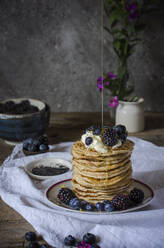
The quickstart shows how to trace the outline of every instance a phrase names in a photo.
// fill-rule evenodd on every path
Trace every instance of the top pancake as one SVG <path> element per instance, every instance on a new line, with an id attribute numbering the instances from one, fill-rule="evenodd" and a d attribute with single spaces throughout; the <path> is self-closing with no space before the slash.
<path id="1" fill-rule="evenodd" d="M 110 157 L 112 160 L 112 156 L 119 155 L 123 155 L 126 153 L 128 153 L 133 150 L 134 144 L 132 141 L 128 140 L 124 143 L 124 144 L 119 147 L 113 149 L 112 147 L 108 147 L 108 152 L 104 153 L 97 152 L 96 150 L 89 148 L 89 149 L 85 147 L 85 146 L 81 141 L 77 141 L 73 144 L 71 152 L 74 158 L 79 158 L 77 159 L 84 158 L 91 159 L 96 158 L 97 160 L 97 156 L 99 159 L 103 159 L 106 157 Z"/>

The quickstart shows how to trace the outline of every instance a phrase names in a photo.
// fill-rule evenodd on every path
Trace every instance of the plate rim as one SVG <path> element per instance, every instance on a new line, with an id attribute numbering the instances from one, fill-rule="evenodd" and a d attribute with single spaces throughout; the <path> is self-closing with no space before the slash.
<path id="1" fill-rule="evenodd" d="M 48 195 L 49 193 L 52 189 L 53 188 L 59 184 L 63 184 L 64 183 L 72 180 L 70 177 L 69 179 L 65 179 L 57 182 L 46 189 L 44 193 L 46 199 L 51 205 L 61 209 L 62 210 L 77 213 L 83 214 L 98 215 L 107 214 L 105 215 L 114 214 L 118 214 L 132 212 L 138 210 L 147 206 L 153 199 L 155 195 L 154 191 L 151 187 L 151 186 L 137 179 L 132 178 L 133 181 L 138 183 L 142 185 L 147 188 L 150 191 L 151 195 L 152 196 L 147 198 L 145 203 L 144 204 L 135 206 L 135 207 L 124 210 L 119 211 L 105 212 L 106 211 L 98 212 L 93 212 L 76 210 L 69 208 L 63 207 L 65 206 L 60 206 L 56 204 L 50 200 L 49 201 Z"/>

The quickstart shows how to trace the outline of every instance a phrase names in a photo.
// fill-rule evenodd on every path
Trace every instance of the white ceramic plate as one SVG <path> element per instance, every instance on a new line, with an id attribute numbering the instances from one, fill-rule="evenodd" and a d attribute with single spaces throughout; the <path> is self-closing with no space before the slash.
<path id="1" fill-rule="evenodd" d="M 49 166 L 47 167 L 59 168 L 61 165 L 69 168 L 70 171 L 72 169 L 72 165 L 71 162 L 61 159 L 55 158 L 54 158 L 46 158 L 42 159 L 36 160 L 27 164 L 24 168 L 27 173 L 28 173 L 31 178 L 38 180 L 43 180 L 51 178 L 55 176 L 56 175 L 50 176 L 42 176 L 36 175 L 32 173 L 32 169 L 38 167 L 42 166 L 45 167 Z"/>
<path id="2" fill-rule="evenodd" d="M 58 207 L 63 210 L 66 210 L 74 212 L 78 212 L 82 214 L 90 214 L 94 215 L 105 214 L 115 214 L 124 213 L 137 210 L 142 208 L 146 206 L 150 203 L 154 196 L 154 193 L 152 189 L 147 185 L 137 180 L 133 179 L 132 188 L 136 187 L 137 188 L 141 189 L 144 193 L 144 199 L 142 203 L 137 205 L 137 206 L 130 208 L 126 210 L 109 212 L 105 212 L 91 211 L 93 212 L 85 211 L 75 210 L 64 204 L 63 204 L 58 200 L 57 195 L 59 190 L 63 185 L 71 189 L 72 188 L 71 183 L 71 179 L 66 179 L 68 180 L 61 181 L 53 185 L 47 189 L 45 195 L 48 202 L 51 206 L 55 208 Z"/>

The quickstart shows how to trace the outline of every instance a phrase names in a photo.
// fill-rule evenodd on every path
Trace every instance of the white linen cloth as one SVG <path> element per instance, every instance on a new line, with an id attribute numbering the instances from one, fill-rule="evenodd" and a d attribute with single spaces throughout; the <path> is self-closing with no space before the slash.
<path id="1" fill-rule="evenodd" d="M 56 152 L 50 152 L 38 155 L 25 157 L 22 152 L 22 144 L 17 145 L 10 156 L 5 160 L 0 170 L 0 194 L 4 202 L 21 214 L 49 244 L 57 248 L 64 248 L 63 241 L 64 237 L 70 234 L 80 239 L 86 232 L 90 232 L 100 237 L 100 244 L 101 248 L 160 248 L 164 247 L 164 159 L 164 147 L 159 147 L 149 142 L 136 138 L 130 138 L 136 143 L 132 157 L 133 167 L 133 178 L 140 180 L 150 185 L 155 190 L 155 196 L 151 204 L 143 209 L 137 211 L 120 214 L 91 215 L 59 210 L 59 208 L 55 209 L 48 205 L 44 195 L 45 190 L 56 182 L 67 178 L 71 178 L 71 172 L 40 182 L 33 181 L 26 173 L 23 169 L 24 165 L 35 159 L 49 157 L 53 157 L 62 158 L 71 161 L 70 149 L 73 142 L 62 143 L 55 146 Z"/>

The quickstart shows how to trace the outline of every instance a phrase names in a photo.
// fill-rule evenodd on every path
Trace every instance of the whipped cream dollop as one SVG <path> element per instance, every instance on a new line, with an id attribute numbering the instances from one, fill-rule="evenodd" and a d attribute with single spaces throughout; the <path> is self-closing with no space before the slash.
<path id="1" fill-rule="evenodd" d="M 82 135 L 81 140 L 85 146 L 86 148 L 90 148 L 94 149 L 98 152 L 103 153 L 107 153 L 108 151 L 108 146 L 103 143 L 102 140 L 101 136 L 99 135 L 94 135 L 92 131 L 87 131 L 86 133 Z M 116 144 L 111 148 L 114 149 L 122 145 L 122 144 L 121 140 L 118 140 L 117 144 Z M 92 138 L 92 143 L 88 145 L 86 143 L 86 138 L 87 138 L 90 137 Z"/>

